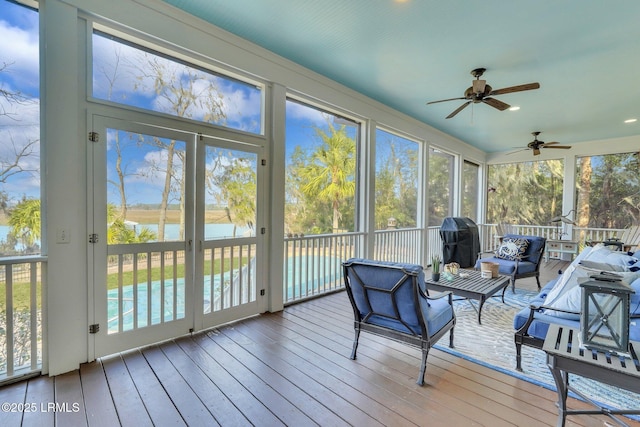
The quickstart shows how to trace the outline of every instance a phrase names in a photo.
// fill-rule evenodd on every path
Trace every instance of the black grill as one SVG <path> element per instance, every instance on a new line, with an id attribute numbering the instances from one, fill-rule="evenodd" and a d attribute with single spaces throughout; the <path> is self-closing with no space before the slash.
<path id="1" fill-rule="evenodd" d="M 443 262 L 446 264 L 453 262 L 457 263 L 462 267 L 473 267 L 480 251 L 480 245 L 477 225 L 471 219 L 464 217 L 446 217 L 443 221 L 440 231 L 440 236 L 443 243 L 442 254 L 443 252 Z"/>

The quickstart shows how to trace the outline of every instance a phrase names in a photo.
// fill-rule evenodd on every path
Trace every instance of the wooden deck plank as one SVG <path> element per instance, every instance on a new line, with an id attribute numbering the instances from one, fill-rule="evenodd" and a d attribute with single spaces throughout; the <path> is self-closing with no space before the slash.
<path id="1" fill-rule="evenodd" d="M 40 408 L 43 402 L 55 402 L 54 379 L 43 376 L 30 380 L 27 387 L 25 401 L 39 406 L 37 411 L 33 412 L 25 412 L 22 422 L 22 426 L 27 427 L 38 427 L 54 424 L 54 412 L 44 411 Z M 9 425 L 7 424 L 0 424 L 1 425 Z"/>
<path id="2" fill-rule="evenodd" d="M 28 381 L 24 381 L 18 383 L 10 384 L 0 388 L 0 403 L 2 406 L 2 410 L 0 410 L 0 426 L 7 426 L 20 425 L 23 419 L 25 399 Z"/>
<path id="3" fill-rule="evenodd" d="M 331 361 L 323 361 L 320 365 L 312 363 L 312 359 L 317 357 L 304 349 L 300 349 L 300 346 L 292 340 L 284 339 L 278 343 L 286 350 L 298 349 L 298 352 L 292 352 L 286 356 L 291 365 L 302 371 L 307 373 L 311 379 L 321 384 L 336 395 L 353 405 L 352 411 L 355 413 L 348 412 L 345 414 L 356 418 L 347 421 L 355 425 L 381 425 L 385 424 L 385 419 L 390 417 L 387 410 L 372 399 L 351 387 L 351 385 L 329 372 L 327 368 L 331 365 Z M 398 423 L 407 422 L 401 418 L 394 419 Z M 261 321 L 256 327 L 262 327 L 266 324 Z"/>
<path id="4" fill-rule="evenodd" d="M 144 403 L 137 389 L 121 356 L 117 355 L 100 360 L 102 361 L 103 368 L 111 393 L 113 404 L 119 418 L 121 425 L 127 427 L 134 427 L 138 426 L 143 427 L 154 426 L 147 411 Z"/>
<path id="5" fill-rule="evenodd" d="M 55 401 L 46 402 L 48 412 L 54 412 L 55 416 L 55 424 L 63 426 L 75 426 L 79 427 L 88 425 L 85 413 L 85 408 L 84 397 L 78 369 L 55 377 L 54 383 L 55 391 Z"/>
<path id="6" fill-rule="evenodd" d="M 154 425 L 186 425 L 185 421 L 172 402 L 170 397 L 139 350 L 123 353 L 122 357 L 147 411 Z"/>
<path id="7" fill-rule="evenodd" d="M 141 350 L 142 354 L 160 382 L 163 388 L 177 410 L 181 415 L 187 425 L 201 425 L 214 426 L 219 425 L 215 418 L 195 393 L 162 351 L 156 346 L 150 346 Z"/>
<path id="8" fill-rule="evenodd" d="M 200 368 L 197 363 L 189 357 L 177 343 L 172 341 L 163 343 L 160 347 L 167 357 L 175 367 L 215 418 L 218 423 L 223 426 L 250 426 L 251 424 L 239 409 Z"/>
<path id="9" fill-rule="evenodd" d="M 319 425 L 328 425 L 335 426 L 347 424 L 328 408 L 322 405 L 315 399 L 306 393 L 307 383 L 297 384 L 288 380 L 284 373 L 276 369 L 277 363 L 275 356 L 263 353 L 258 357 L 249 352 L 248 349 L 254 347 L 250 340 L 242 340 L 242 336 L 237 330 L 237 326 L 222 328 L 221 334 L 214 335 L 208 334 L 219 346 L 235 358 L 243 365 L 279 393 L 286 399 L 304 412 L 311 420 Z M 247 347 L 240 345 L 237 341 L 243 342 Z M 289 367 L 285 366 L 283 370 L 287 371 Z"/>
<path id="10" fill-rule="evenodd" d="M 89 426 L 94 427 L 108 427 L 119 424 L 118 417 L 101 361 L 94 363 L 81 365 L 80 370 L 80 376 L 83 386 L 87 421 Z"/>
<path id="11" fill-rule="evenodd" d="M 314 423 L 307 415 L 286 399 L 280 394 L 273 384 L 267 383 L 228 353 L 225 348 L 218 344 L 214 332 L 198 334 L 195 338 L 196 342 L 208 353 L 213 356 L 222 367 L 241 383 L 268 408 L 281 419 L 282 422 L 287 425 L 313 425 Z"/>
<path id="12" fill-rule="evenodd" d="M 200 345 L 190 338 L 183 338 L 178 341 L 178 345 L 184 350 L 213 382 L 224 392 L 228 399 L 241 409 L 246 418 L 254 425 L 268 425 L 272 426 L 283 425 L 282 421 L 273 414 L 263 403 L 247 390 L 245 386 L 239 382 L 222 367 L 215 359 L 215 357 L 204 351 Z"/>
<path id="13" fill-rule="evenodd" d="M 306 393 L 313 397 L 321 404 L 330 409 L 345 422 L 350 425 L 359 425 L 368 423 L 372 420 L 362 409 L 358 408 L 352 403 L 344 399 L 336 392 L 324 384 L 324 381 L 319 381 L 317 376 L 305 365 L 305 361 L 281 346 L 279 342 L 270 338 L 266 335 L 262 334 L 257 325 L 246 326 L 241 323 L 235 325 L 234 329 L 239 330 L 248 337 L 253 344 L 250 349 L 256 356 L 269 360 L 269 365 L 276 368 L 279 372 L 293 383 L 304 389 Z"/>

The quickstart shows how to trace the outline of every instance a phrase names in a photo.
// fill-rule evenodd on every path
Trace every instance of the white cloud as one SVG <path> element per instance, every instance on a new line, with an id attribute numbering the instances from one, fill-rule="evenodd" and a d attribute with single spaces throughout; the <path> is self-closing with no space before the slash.
<path id="1" fill-rule="evenodd" d="M 12 26 L 4 20 L 0 20 L 0 66 L 7 65 L 3 72 L 6 77 L 14 81 L 18 87 L 38 88 L 39 84 L 39 64 L 38 31 L 28 31 Z"/>
<path id="2" fill-rule="evenodd" d="M 314 108 L 309 107 L 296 102 L 287 102 L 286 107 L 286 114 L 288 118 L 295 119 L 299 119 L 308 120 L 317 125 L 322 125 L 326 124 L 326 115 L 320 111 Z"/>

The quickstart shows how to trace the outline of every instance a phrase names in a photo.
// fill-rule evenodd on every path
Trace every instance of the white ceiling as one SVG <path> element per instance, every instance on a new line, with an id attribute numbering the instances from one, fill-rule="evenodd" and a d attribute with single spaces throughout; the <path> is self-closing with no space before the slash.
<path id="1" fill-rule="evenodd" d="M 532 131 L 542 131 L 541 141 L 558 141 L 564 145 L 640 134 L 640 1 L 634 0 L 486 0 L 482 1 L 454 0 L 235 0 L 164 0 L 173 5 L 409 115 L 487 152 L 513 151 L 533 140 Z M 499 111 L 485 104 L 472 104 L 452 119 L 444 118 L 462 104 L 462 100 L 426 105 L 428 101 L 460 97 L 472 82 L 471 70 L 480 67 L 487 68 L 483 78 L 495 89 L 539 81 L 541 89 L 495 96 L 502 101 L 522 108 L 518 111 Z M 624 124 L 629 118 L 639 118 L 635 124 Z"/>

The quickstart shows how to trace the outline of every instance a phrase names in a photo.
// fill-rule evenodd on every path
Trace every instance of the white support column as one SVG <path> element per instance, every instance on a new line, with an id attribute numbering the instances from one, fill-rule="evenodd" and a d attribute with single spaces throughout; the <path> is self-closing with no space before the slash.
<path id="1" fill-rule="evenodd" d="M 77 9 L 57 0 L 40 1 L 41 43 L 41 140 L 44 169 L 42 175 L 44 190 L 44 218 L 48 260 L 46 275 L 47 294 L 46 313 L 48 356 L 48 373 L 54 375 L 76 369 L 87 360 L 88 342 L 87 247 L 86 204 L 86 150 L 87 140 L 83 113 L 79 106 L 79 101 L 84 93 L 81 87 L 85 65 L 81 63 L 79 36 L 81 24 L 77 21 Z M 69 243 L 56 244 L 56 231 L 59 227 L 69 230 Z"/>
<path id="2" fill-rule="evenodd" d="M 285 190 L 285 181 L 286 155 L 285 151 L 286 101 L 286 88 L 275 83 L 267 93 L 267 105 L 271 106 L 267 110 L 271 110 L 271 116 L 267 121 L 269 128 L 266 134 L 271 136 L 268 142 L 270 146 L 270 177 L 268 211 L 270 215 L 268 219 L 269 226 L 267 247 L 269 248 L 268 254 L 265 254 L 265 260 L 268 264 L 269 268 L 268 310 L 272 313 L 284 309 L 283 300 L 283 286 L 285 279 L 283 269 L 284 246 Z"/>
<path id="3" fill-rule="evenodd" d="M 563 192 L 562 215 L 568 214 L 571 210 L 575 210 L 568 218 L 573 220 L 577 219 L 577 210 L 575 204 L 576 174 L 576 157 L 572 155 L 568 155 L 564 157 L 564 175 Z M 565 230 L 568 234 L 568 240 L 573 240 L 573 225 L 567 224 Z"/>
<path id="4" fill-rule="evenodd" d="M 376 152 L 376 135 L 377 123 L 374 121 L 369 121 L 362 124 L 364 128 L 361 134 L 363 139 L 360 143 L 360 175 L 356 178 L 360 181 L 358 186 L 360 190 L 359 199 L 359 218 L 361 219 L 358 231 L 365 231 L 366 233 L 364 248 L 364 253 L 355 255 L 370 258 L 374 258 L 375 238 L 375 208 L 376 204 L 375 193 L 375 174 Z"/>
<path id="5" fill-rule="evenodd" d="M 429 151 L 430 145 L 425 140 L 420 146 L 419 152 L 418 191 L 418 213 L 417 224 L 422 230 L 421 240 L 422 244 L 420 256 L 421 262 L 423 266 L 429 265 L 430 261 L 428 256 L 429 252 L 428 241 L 429 241 L 428 234 L 429 214 L 428 216 L 429 186 Z"/>

